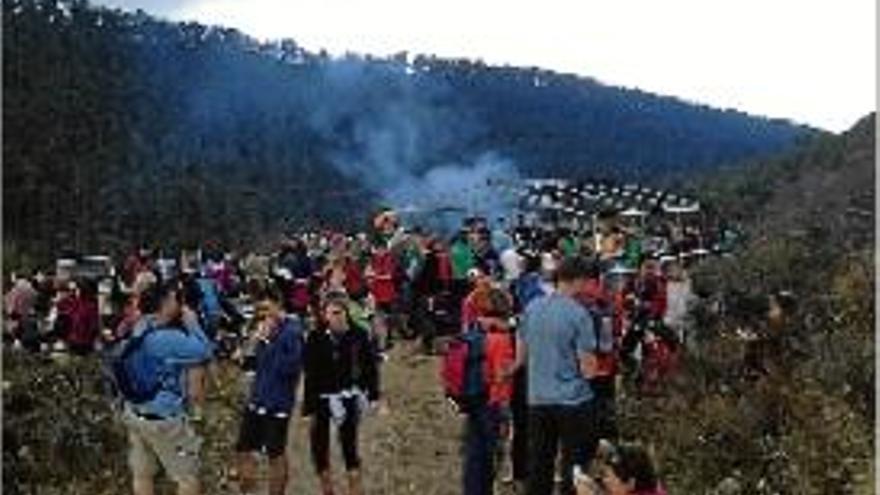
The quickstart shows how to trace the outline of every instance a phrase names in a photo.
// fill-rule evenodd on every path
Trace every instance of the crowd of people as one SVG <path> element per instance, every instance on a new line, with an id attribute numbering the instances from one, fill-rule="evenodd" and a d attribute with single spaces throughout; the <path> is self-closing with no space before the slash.
<path id="1" fill-rule="evenodd" d="M 177 482 L 179 494 L 201 493 L 198 472 L 200 438 L 191 423 L 202 417 L 207 385 L 217 359 L 231 359 L 252 376 L 248 400 L 243 404 L 235 470 L 243 493 L 254 493 L 256 478 L 255 453 L 269 457 L 270 493 L 283 494 L 287 483 L 287 425 L 297 407 L 309 421 L 310 454 L 324 494 L 334 493 L 330 464 L 330 428 L 337 428 L 350 494 L 362 493 L 359 424 L 365 414 L 380 406 L 382 365 L 397 342 L 413 338 L 425 354 L 444 354 L 443 342 L 471 334 L 482 373 L 480 392 L 458 408 L 465 418 L 462 493 L 490 494 L 496 481 L 511 481 L 527 494 L 549 494 L 557 484 L 566 493 L 601 493 L 586 473 L 600 469 L 604 493 L 663 493 L 643 446 L 614 445 L 621 436 L 615 421 L 615 407 L 621 384 L 637 393 L 658 393 L 693 333 L 687 312 L 694 298 L 688 273 L 690 265 L 707 255 L 699 228 L 669 219 L 658 230 L 611 213 L 600 215 L 592 230 L 548 226 L 491 224 L 486 218 L 467 218 L 451 238 L 403 225 L 391 209 L 376 215 L 368 232 L 348 234 L 329 231 L 287 235 L 274 252 L 237 255 L 213 248 L 164 256 L 159 250 L 139 249 L 98 279 L 76 277 L 76 270 L 12 277 L 6 297 L 4 342 L 13 348 L 85 356 L 96 353 L 112 364 L 135 355 L 147 356 L 112 377 L 146 374 L 140 387 L 117 383 L 121 415 L 129 434 L 134 493 L 151 495 L 159 464 Z M 497 480 L 501 463 L 511 465 L 510 480 Z"/>

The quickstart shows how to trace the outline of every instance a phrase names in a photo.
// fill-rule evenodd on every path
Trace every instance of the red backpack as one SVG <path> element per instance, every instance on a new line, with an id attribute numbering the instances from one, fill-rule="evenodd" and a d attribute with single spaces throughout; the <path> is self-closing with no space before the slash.
<path id="1" fill-rule="evenodd" d="M 484 368 L 485 358 L 485 334 L 474 324 L 466 331 L 458 335 L 448 343 L 441 365 L 441 378 L 445 396 L 455 404 L 460 412 L 466 412 L 473 406 L 485 401 L 488 391 Z"/>

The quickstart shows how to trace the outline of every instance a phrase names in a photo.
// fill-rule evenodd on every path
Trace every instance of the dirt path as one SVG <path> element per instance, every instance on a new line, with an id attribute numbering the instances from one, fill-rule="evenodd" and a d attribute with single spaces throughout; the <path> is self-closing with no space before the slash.
<path id="1" fill-rule="evenodd" d="M 460 493 L 460 442 L 461 420 L 449 410 L 440 392 L 436 358 L 418 355 L 406 342 L 394 347 L 382 371 L 382 387 L 387 411 L 366 417 L 362 423 L 361 450 L 365 491 L 369 494 L 395 494 L 452 495 Z M 210 398 L 207 413 L 205 455 L 207 490 L 215 487 L 221 493 L 238 493 L 235 489 L 224 482 L 238 429 L 241 383 L 237 369 L 225 367 L 218 373 L 222 384 Z M 288 494 L 318 494 L 318 482 L 311 465 L 306 420 L 297 416 L 291 423 L 289 443 L 291 462 L 291 481 Z M 345 493 L 346 484 L 340 451 L 334 434 L 331 453 L 338 493 Z"/>

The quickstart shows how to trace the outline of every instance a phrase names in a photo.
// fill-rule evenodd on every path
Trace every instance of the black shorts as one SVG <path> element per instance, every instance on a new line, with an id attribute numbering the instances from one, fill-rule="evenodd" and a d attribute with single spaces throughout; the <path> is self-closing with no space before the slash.
<path id="1" fill-rule="evenodd" d="M 244 413 L 240 428 L 236 449 L 237 452 L 263 452 L 270 458 L 278 457 L 284 453 L 287 445 L 287 434 L 290 417 L 281 417 L 271 414 L 259 414 L 248 407 Z"/>

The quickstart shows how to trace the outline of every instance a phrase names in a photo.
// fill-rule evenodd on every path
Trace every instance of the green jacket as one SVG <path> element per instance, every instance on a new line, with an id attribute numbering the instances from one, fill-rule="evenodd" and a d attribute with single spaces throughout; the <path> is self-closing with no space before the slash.
<path id="1" fill-rule="evenodd" d="M 638 268 L 642 253 L 642 247 L 641 240 L 636 238 L 632 238 L 627 241 L 624 250 L 624 255 L 625 263 L 631 268 Z"/>
<path id="2" fill-rule="evenodd" d="M 573 237 L 568 236 L 562 239 L 562 245 L 563 255 L 568 258 L 569 257 L 575 257 L 578 253 L 578 247 L 576 242 Z"/>
<path id="3" fill-rule="evenodd" d="M 453 279 L 459 280 L 467 278 L 468 271 L 475 267 L 476 263 L 474 253 L 470 245 L 465 241 L 457 241 L 450 247 L 451 255 L 452 273 Z"/>

